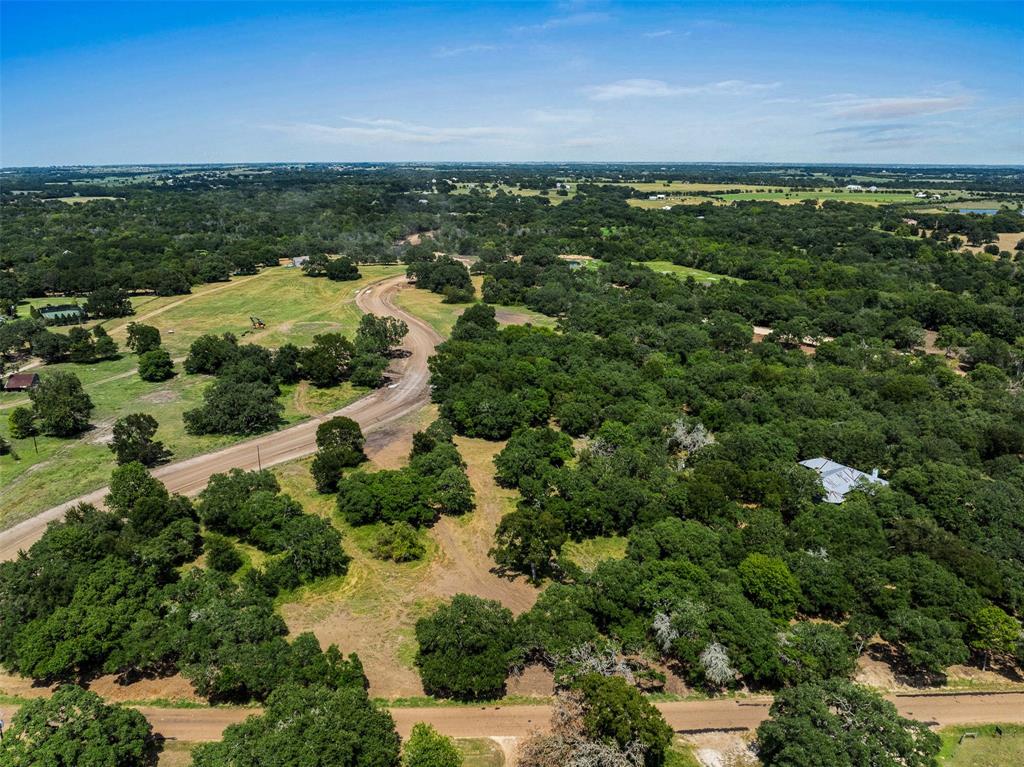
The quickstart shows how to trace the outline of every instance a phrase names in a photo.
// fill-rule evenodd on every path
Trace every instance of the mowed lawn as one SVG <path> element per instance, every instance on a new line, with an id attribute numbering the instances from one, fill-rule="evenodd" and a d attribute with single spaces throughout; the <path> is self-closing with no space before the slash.
<path id="1" fill-rule="evenodd" d="M 137 309 L 136 316 L 107 329 L 118 341 L 130 320 L 156 326 L 161 332 L 164 345 L 173 356 L 185 354 L 193 341 L 203 334 L 232 332 L 242 340 L 275 348 L 287 342 L 302 346 L 310 344 L 314 335 L 327 332 L 342 332 L 353 335 L 361 314 L 355 304 L 355 294 L 369 284 L 383 278 L 403 273 L 403 265 L 359 266 L 362 279 L 349 282 L 333 282 L 324 278 L 308 278 L 297 268 L 271 267 L 254 276 L 237 278 L 240 284 L 220 283 L 211 285 L 191 299 Z M 262 319 L 266 326 L 265 330 L 253 330 L 250 317 Z"/>
<path id="2" fill-rule="evenodd" d="M 125 320 L 109 330 L 122 347 L 122 358 L 92 365 L 62 364 L 37 369 L 42 376 L 62 369 L 78 375 L 95 406 L 90 420 L 95 428 L 75 439 L 45 437 L 13 441 L 17 457 L 0 456 L 0 530 L 40 511 L 105 484 L 115 464 L 108 445 L 114 420 L 130 413 L 150 413 L 161 425 L 157 435 L 179 459 L 219 449 L 242 438 L 227 436 L 191 436 L 184 432 L 182 412 L 200 405 L 209 377 L 186 375 L 178 362 L 176 378 L 161 383 L 146 383 L 135 374 L 136 357 L 123 348 Z M 305 277 L 299 270 L 274 268 L 214 293 L 209 285 L 179 304 L 184 297 L 157 300 L 138 309 L 134 318 L 160 327 L 165 343 L 175 358 L 184 356 L 191 341 L 203 333 L 234 331 L 241 337 L 240 318 L 248 325 L 248 306 L 259 302 L 273 309 L 260 314 L 268 326 L 265 331 L 248 334 L 241 339 L 273 347 L 289 341 L 299 345 L 308 344 L 316 333 L 337 331 L 353 337 L 360 317 L 354 295 L 372 281 L 401 272 L 402 267 L 361 267 L 364 277 L 360 281 L 338 282 Z M 305 382 L 284 388 L 281 396 L 286 424 L 342 407 L 366 392 L 346 384 L 321 391 Z M 24 394 L 0 394 L 0 435 L 10 439 L 7 418 L 12 407 L 29 403 Z M 160 314 L 147 319 L 147 313 L 161 310 Z"/>
<path id="3" fill-rule="evenodd" d="M 1018 725 L 993 725 L 984 725 L 945 728 L 939 732 L 942 739 L 942 746 L 939 756 L 939 764 L 949 767 L 1002 767 L 1024 764 L 1024 728 Z M 963 737 L 967 733 L 974 733 L 976 737 Z M 997 734 L 997 726 L 1002 730 L 1002 735 Z"/>

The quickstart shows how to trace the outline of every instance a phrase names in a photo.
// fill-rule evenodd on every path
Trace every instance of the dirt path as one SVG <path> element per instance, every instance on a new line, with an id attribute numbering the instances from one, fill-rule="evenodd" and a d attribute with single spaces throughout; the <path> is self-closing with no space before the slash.
<path id="1" fill-rule="evenodd" d="M 390 709 L 400 734 L 405 738 L 417 722 L 429 722 L 443 734 L 454 737 L 521 738 L 548 727 L 550 708 L 546 705 L 523 705 L 501 706 L 486 705 L 478 707 L 437 706 L 420 708 L 404 707 Z M 915 718 L 933 726 L 968 725 L 999 722 L 1024 724 L 1024 693 L 975 693 L 971 694 L 926 694 L 886 696 L 904 716 Z M 771 699 L 766 698 L 661 702 L 655 704 L 676 733 L 684 734 L 708 731 L 748 731 L 756 728 L 768 715 Z M 191 742 L 206 742 L 220 740 L 223 729 L 261 711 L 251 708 L 175 709 L 148 707 L 137 707 L 153 725 L 155 731 L 169 739 Z M 10 716 L 17 712 L 18 706 L 3 706 L 4 712 Z"/>
<path id="2" fill-rule="evenodd" d="M 402 346 L 409 354 L 395 361 L 388 372 L 392 382 L 339 410 L 276 432 L 233 445 L 218 451 L 162 466 L 152 473 L 172 492 L 193 496 L 204 488 L 210 476 L 236 467 L 248 470 L 280 464 L 315 452 L 315 431 L 320 422 L 337 415 L 345 415 L 360 423 L 371 449 L 382 440 L 381 429 L 420 408 L 429 401 L 429 370 L 426 362 L 441 337 L 425 322 L 396 307 L 393 302 L 394 295 L 406 279 L 400 275 L 376 282 L 358 293 L 355 301 L 362 312 L 402 318 L 410 328 Z M 49 522 L 61 518 L 68 509 L 80 503 L 99 503 L 106 493 L 106 487 L 57 506 L 0 533 L 0 561 L 12 559 L 41 536 Z"/>

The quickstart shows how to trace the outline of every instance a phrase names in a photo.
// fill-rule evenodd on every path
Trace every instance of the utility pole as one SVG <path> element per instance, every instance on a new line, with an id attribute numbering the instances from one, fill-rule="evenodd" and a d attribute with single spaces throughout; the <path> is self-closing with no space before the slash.
<path id="1" fill-rule="evenodd" d="M 262 471 L 260 452 L 259 444 L 257 444 L 256 447 L 258 466 L 258 470 Z"/>

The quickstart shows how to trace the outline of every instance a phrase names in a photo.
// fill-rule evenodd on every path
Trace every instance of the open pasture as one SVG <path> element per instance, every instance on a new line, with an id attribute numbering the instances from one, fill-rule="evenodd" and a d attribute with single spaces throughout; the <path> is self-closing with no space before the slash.
<path id="1" fill-rule="evenodd" d="M 300 270 L 277 268 L 235 282 L 206 286 L 190 296 L 159 299 L 139 307 L 135 316 L 112 321 L 107 328 L 122 347 L 121 358 L 89 365 L 66 363 L 36 369 L 43 376 L 61 369 L 78 375 L 95 406 L 90 420 L 95 428 L 73 439 L 46 437 L 13 441 L 16 455 L 0 458 L 0 529 L 40 511 L 104 484 L 115 464 L 108 445 L 114 420 L 127 414 L 143 412 L 152 415 L 161 424 L 157 436 L 180 459 L 214 450 L 240 440 L 230 436 L 194 436 L 184 433 L 182 413 L 199 405 L 210 377 L 186 375 L 176 363 L 177 377 L 162 383 L 143 382 L 135 372 L 136 358 L 124 349 L 124 329 L 129 321 L 140 321 L 160 327 L 165 346 L 177 360 L 185 355 L 192 340 L 205 333 L 234 332 L 240 336 L 248 331 L 250 307 L 260 305 L 271 309 L 260 313 L 268 328 L 245 335 L 244 340 L 274 347 L 286 342 L 307 345 L 318 332 L 340 332 L 353 337 L 361 315 L 355 304 L 355 294 L 372 281 L 401 271 L 401 267 L 362 267 L 363 279 L 349 283 L 304 277 Z M 281 401 L 286 425 L 341 407 L 364 393 L 348 384 L 320 390 L 305 383 L 282 387 Z M 7 417 L 11 408 L 29 403 L 25 393 L 0 394 L 0 435 L 10 439 Z"/>

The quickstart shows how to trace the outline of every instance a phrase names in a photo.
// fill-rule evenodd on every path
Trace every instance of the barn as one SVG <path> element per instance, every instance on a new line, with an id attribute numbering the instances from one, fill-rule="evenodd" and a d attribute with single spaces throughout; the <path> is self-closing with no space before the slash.
<path id="1" fill-rule="evenodd" d="M 25 391 L 34 388 L 39 385 L 40 379 L 38 374 L 34 373 L 14 373 L 8 377 L 4 385 L 4 391 L 10 392 Z"/>

